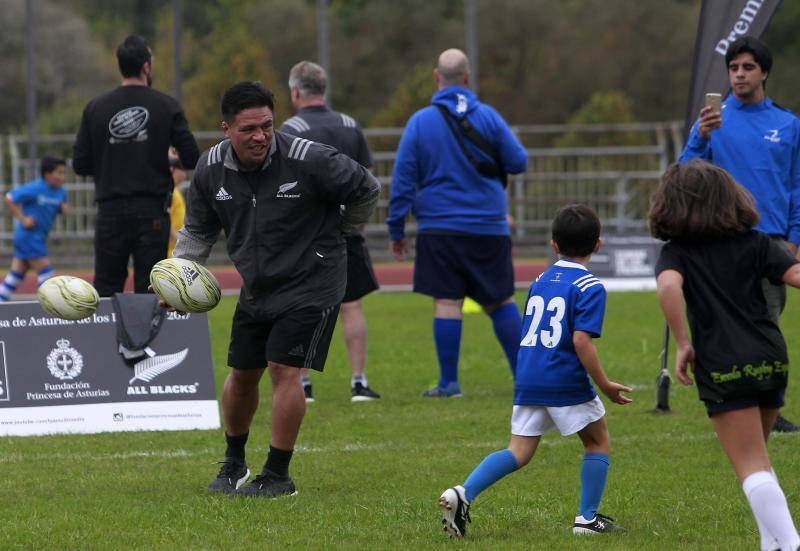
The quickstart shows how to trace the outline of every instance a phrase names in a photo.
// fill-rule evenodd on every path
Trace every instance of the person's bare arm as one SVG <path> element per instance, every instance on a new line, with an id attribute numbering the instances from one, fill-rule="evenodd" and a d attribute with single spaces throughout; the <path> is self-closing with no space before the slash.
<path id="1" fill-rule="evenodd" d="M 628 387 L 609 380 L 604 371 L 600 362 L 599 355 L 590 335 L 584 331 L 576 330 L 573 335 L 573 345 L 581 363 L 593 380 L 604 394 L 615 403 L 623 405 L 632 402 L 630 398 L 621 394 L 621 392 L 630 392 L 633 390 Z"/>
<path id="2" fill-rule="evenodd" d="M 676 270 L 665 270 L 658 275 L 657 281 L 659 302 L 672 335 L 676 342 L 678 349 L 676 356 L 676 376 L 683 385 L 692 385 L 692 380 L 688 374 L 688 368 L 694 369 L 695 352 L 689 340 L 685 317 L 686 312 L 684 296 L 682 288 L 683 284 L 683 276 Z"/>
<path id="3" fill-rule="evenodd" d="M 389 248 L 390 253 L 395 260 L 400 261 L 404 261 L 408 253 L 408 247 L 406 239 L 402 237 L 402 239 L 390 241 Z"/>
<path id="4" fill-rule="evenodd" d="M 18 219 L 25 229 L 29 229 L 35 227 L 36 223 L 35 219 L 31 216 L 25 216 L 20 206 L 16 203 L 7 195 L 4 198 L 6 206 L 13 216 Z"/>
<path id="5" fill-rule="evenodd" d="M 800 264 L 795 264 L 785 272 L 782 277 L 784 283 L 793 287 L 800 288 Z"/>

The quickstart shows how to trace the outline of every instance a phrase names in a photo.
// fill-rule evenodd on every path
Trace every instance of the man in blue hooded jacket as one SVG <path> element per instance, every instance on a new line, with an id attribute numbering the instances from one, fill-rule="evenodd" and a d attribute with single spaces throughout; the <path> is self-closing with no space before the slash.
<path id="1" fill-rule="evenodd" d="M 408 250 L 404 229 L 406 216 L 410 210 L 418 221 L 413 291 L 433 297 L 435 306 L 433 330 L 440 370 L 439 383 L 422 394 L 431 397 L 452 397 L 461 395 L 458 372 L 463 297 L 469 296 L 479 303 L 492 320 L 495 333 L 514 373 L 522 320 L 513 299 L 514 281 L 506 194 L 500 178 L 478 170 L 475 161 L 496 164 L 497 172 L 520 173 L 527 168 L 527 154 L 501 116 L 491 107 L 481 103 L 469 89 L 469 61 L 459 49 L 448 49 L 440 55 L 434 75 L 438 88 L 431 105 L 418 111 L 409 119 L 401 139 L 394 168 L 387 222 L 391 240 L 390 251 L 395 260 L 405 260 Z M 460 130 L 455 122 L 465 118 L 496 153 L 491 156 L 469 138 L 455 136 Z M 443 106 L 450 114 L 443 114 L 437 106 Z"/>
<path id="2" fill-rule="evenodd" d="M 772 54 L 764 43 L 751 36 L 745 36 L 731 43 L 725 55 L 731 92 L 724 102 L 721 111 L 715 111 L 708 107 L 702 109 L 680 158 L 681 163 L 699 157 L 707 160 L 731 173 L 738 182 L 750 191 L 755 199 L 760 218 L 759 224 L 755 228 L 785 244 L 793 254 L 797 254 L 800 243 L 800 119 L 793 113 L 775 104 L 765 93 L 766 82 L 772 67 Z M 775 285 L 764 278 L 762 286 L 772 321 L 777 325 L 787 300 L 785 284 Z M 800 427 L 779 416 L 774 429 L 781 432 L 800 432 Z"/>

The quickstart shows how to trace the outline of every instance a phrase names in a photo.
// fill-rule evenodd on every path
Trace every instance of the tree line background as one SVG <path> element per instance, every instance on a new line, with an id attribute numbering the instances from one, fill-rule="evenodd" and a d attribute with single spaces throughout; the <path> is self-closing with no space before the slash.
<path id="1" fill-rule="evenodd" d="M 654 121 L 684 118 L 700 0 L 478 0 L 479 97 L 497 108 L 511 124 Z M 434 88 L 432 70 L 438 54 L 447 47 L 465 47 L 463 0 L 333 0 L 328 8 L 332 82 L 331 99 L 335 108 L 355 116 L 363 126 L 402 126 L 412 112 L 428 103 Z M 216 129 L 219 123 L 218 102 L 224 89 L 242 79 L 260 80 L 277 94 L 276 119 L 281 122 L 291 115 L 287 84 L 289 67 L 301 59 L 317 60 L 316 0 L 184 0 L 181 45 L 184 107 L 193 130 Z M 154 88 L 173 94 L 171 0 L 35 0 L 35 11 L 39 115 L 37 126 L 39 133 L 74 133 L 84 104 L 95 95 L 120 83 L 114 49 L 128 33 L 143 34 L 154 48 Z M 25 1 L 10 0 L 0 15 L 0 132 L 25 132 Z M 800 109 L 800 36 L 796 31 L 800 18 L 800 2 L 784 2 L 764 37 L 776 56 L 768 94 L 789 109 Z"/>

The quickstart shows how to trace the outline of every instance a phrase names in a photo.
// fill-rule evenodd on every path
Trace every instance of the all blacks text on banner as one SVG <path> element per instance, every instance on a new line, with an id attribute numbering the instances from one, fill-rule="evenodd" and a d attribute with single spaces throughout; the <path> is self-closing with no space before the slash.
<path id="1" fill-rule="evenodd" d="M 158 335 L 149 346 L 156 353 L 130 368 L 119 355 L 116 337 L 116 319 L 110 299 L 101 299 L 97 313 L 77 322 L 50 317 L 36 302 L 12 302 L 0 304 L 0 435 L 34 435 L 60 433 L 91 433 L 117 431 L 214 429 L 220 426 L 211 358 L 208 320 L 205 314 L 169 314 Z"/>

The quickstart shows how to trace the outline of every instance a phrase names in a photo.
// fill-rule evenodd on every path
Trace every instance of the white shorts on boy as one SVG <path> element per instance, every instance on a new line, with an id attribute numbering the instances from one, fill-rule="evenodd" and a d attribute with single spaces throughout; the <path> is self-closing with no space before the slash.
<path id="1" fill-rule="evenodd" d="M 601 400 L 596 396 L 593 400 L 577 405 L 556 407 L 540 406 L 528 406 L 514 405 L 512 416 L 512 435 L 523 436 L 540 436 L 557 428 L 563 436 L 567 436 L 578 432 L 589 424 L 602 418 L 605 414 L 605 409 Z"/>

